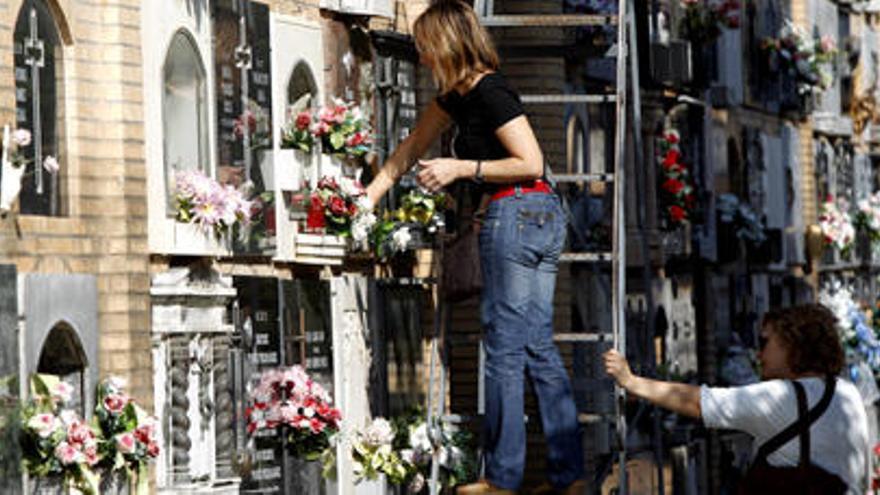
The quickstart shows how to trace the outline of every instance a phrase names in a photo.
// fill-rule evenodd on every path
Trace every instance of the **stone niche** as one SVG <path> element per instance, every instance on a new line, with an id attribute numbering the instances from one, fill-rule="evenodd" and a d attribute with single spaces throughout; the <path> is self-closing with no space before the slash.
<path id="1" fill-rule="evenodd" d="M 177 267 L 155 275 L 151 287 L 152 340 L 156 413 L 162 424 L 161 432 L 162 452 L 156 468 L 157 489 L 159 493 L 189 494 L 200 493 L 239 493 L 240 479 L 235 470 L 235 460 L 240 448 L 235 422 L 237 397 L 241 396 L 241 383 L 236 372 L 241 357 L 232 342 L 235 333 L 228 309 L 236 294 L 231 278 L 222 276 L 207 261 L 195 263 L 188 267 Z"/>

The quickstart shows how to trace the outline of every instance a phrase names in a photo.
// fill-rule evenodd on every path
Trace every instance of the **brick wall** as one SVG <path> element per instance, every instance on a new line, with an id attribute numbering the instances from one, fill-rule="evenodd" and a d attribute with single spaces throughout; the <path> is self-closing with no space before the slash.
<path id="1" fill-rule="evenodd" d="M 128 379 L 132 393 L 149 407 L 152 387 L 149 337 L 145 173 L 143 138 L 142 78 L 140 48 L 140 0 L 121 0 L 106 4 L 74 0 L 48 1 L 65 40 L 58 79 L 63 99 L 58 105 L 63 189 L 61 195 L 67 216 L 59 218 L 11 215 L 0 222 L 0 262 L 16 264 L 19 273 L 87 273 L 97 276 L 99 296 L 100 359 L 98 365 L 101 375 L 118 374 Z M 0 47 L 0 122 L 13 124 L 15 102 L 11 34 L 22 3 L 18 0 L 0 1 L 0 33 L 5 41 Z"/>

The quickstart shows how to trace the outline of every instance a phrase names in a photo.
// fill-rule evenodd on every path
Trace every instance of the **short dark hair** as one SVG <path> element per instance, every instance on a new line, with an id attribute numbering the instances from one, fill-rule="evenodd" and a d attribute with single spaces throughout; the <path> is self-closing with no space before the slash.
<path id="1" fill-rule="evenodd" d="M 820 304 L 807 304 L 787 308 L 770 310 L 763 317 L 762 325 L 769 325 L 771 331 L 780 337 L 788 352 L 789 367 L 794 374 L 818 373 L 826 375 L 838 375 L 845 364 L 844 352 L 841 344 L 837 319 L 829 309 Z"/>

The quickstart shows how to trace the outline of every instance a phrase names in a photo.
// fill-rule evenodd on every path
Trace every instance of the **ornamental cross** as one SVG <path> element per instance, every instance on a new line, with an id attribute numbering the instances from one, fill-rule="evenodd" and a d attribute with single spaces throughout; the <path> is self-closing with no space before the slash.
<path id="1" fill-rule="evenodd" d="M 34 152 L 35 182 L 37 194 L 42 195 L 44 191 L 43 175 L 39 167 L 42 162 L 42 144 L 40 102 L 40 70 L 44 65 L 44 42 L 39 38 L 38 23 L 38 15 L 36 10 L 33 6 L 30 11 L 29 26 L 29 36 L 24 41 L 24 49 L 25 63 L 31 67 L 32 83 L 31 87 L 32 105 L 32 125 Z"/>

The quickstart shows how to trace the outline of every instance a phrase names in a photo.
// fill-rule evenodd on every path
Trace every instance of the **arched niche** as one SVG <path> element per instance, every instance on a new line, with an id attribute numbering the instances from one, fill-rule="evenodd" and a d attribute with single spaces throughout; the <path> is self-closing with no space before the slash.
<path id="1" fill-rule="evenodd" d="M 50 330 L 42 346 L 37 363 L 37 373 L 55 375 L 65 382 L 72 386 L 74 390 L 73 399 L 69 406 L 84 417 L 89 404 L 84 403 L 85 391 L 88 387 L 87 372 L 89 368 L 89 362 L 78 333 L 67 321 L 58 321 Z"/>
<path id="2" fill-rule="evenodd" d="M 312 71 L 308 63 L 304 59 L 297 62 L 292 71 L 287 86 L 287 103 L 289 107 L 298 104 L 302 106 L 296 110 L 318 107 L 319 102 L 319 91 Z"/>
<path id="3" fill-rule="evenodd" d="M 83 408 L 79 411 L 90 417 L 98 375 L 98 340 L 97 281 L 93 275 L 66 275 L 28 274 L 21 279 L 22 304 L 21 309 L 24 319 L 24 353 L 23 370 L 25 377 L 35 373 L 50 373 L 62 376 L 80 392 Z"/>

